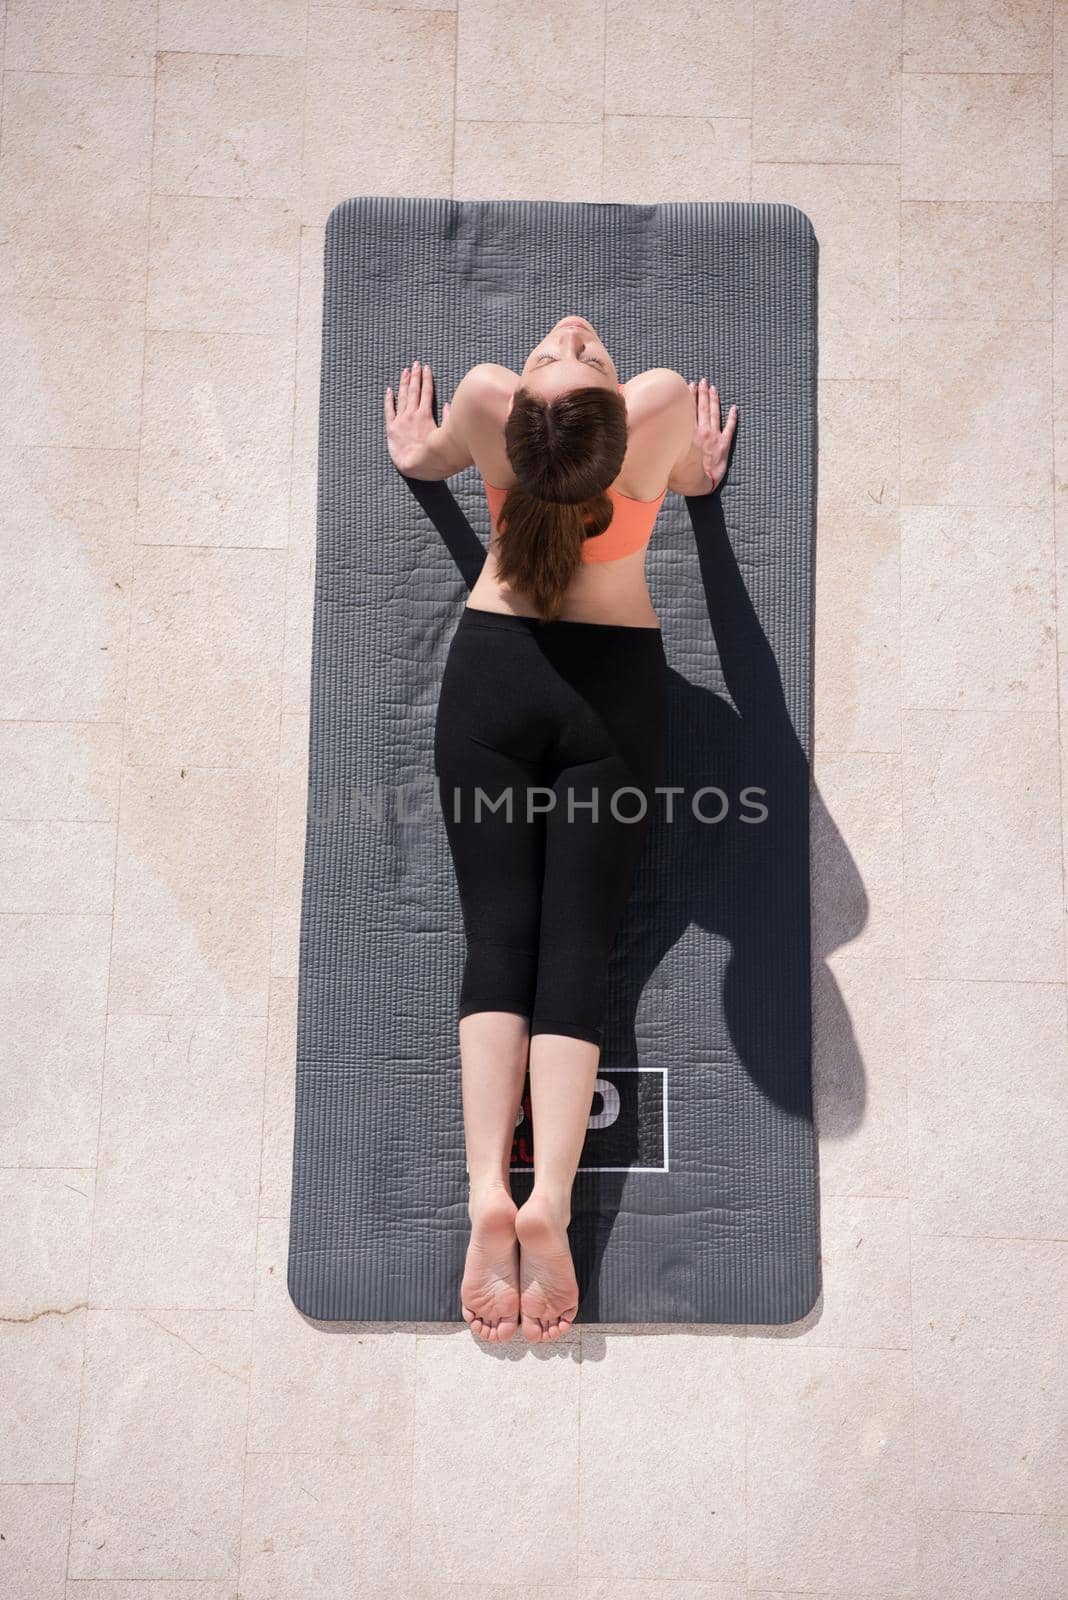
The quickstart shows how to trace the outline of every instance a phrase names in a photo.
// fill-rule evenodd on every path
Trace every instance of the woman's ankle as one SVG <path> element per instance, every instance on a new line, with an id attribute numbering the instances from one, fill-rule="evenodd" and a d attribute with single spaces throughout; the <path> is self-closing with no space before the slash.
<path id="1" fill-rule="evenodd" d="M 502 1192 L 511 1198 L 511 1188 L 507 1177 L 497 1173 L 487 1173 L 469 1176 L 469 1203 L 476 1203 L 483 1198 Z"/>
<path id="2" fill-rule="evenodd" d="M 529 1199 L 539 1201 L 565 1226 L 569 1223 L 571 1214 L 572 1183 L 545 1182 L 535 1179 Z"/>

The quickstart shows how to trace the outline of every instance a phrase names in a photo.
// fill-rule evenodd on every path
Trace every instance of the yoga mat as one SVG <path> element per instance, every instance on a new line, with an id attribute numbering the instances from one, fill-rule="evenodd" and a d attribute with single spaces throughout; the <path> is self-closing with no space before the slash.
<path id="1" fill-rule="evenodd" d="M 472 364 L 494 360 L 515 369 L 558 317 L 576 311 L 592 319 L 626 379 L 651 365 L 709 378 L 741 416 L 722 490 L 693 501 L 668 493 L 651 540 L 647 569 L 671 671 L 669 781 L 684 792 L 654 820 L 612 960 L 606 1038 L 572 1210 L 581 1323 L 787 1323 L 807 1314 L 819 1292 L 816 1144 L 812 1119 L 809 888 L 813 547 L 816 503 L 817 241 L 806 214 L 784 203 L 597 204 L 358 196 L 336 205 L 326 223 L 307 821 L 301 911 L 289 1295 L 312 1318 L 460 1322 L 459 1286 L 469 1231 L 459 1060 L 454 1014 L 464 955 L 461 913 L 433 783 L 433 723 L 446 652 L 489 536 L 489 516 L 475 468 L 436 485 L 402 478 L 385 449 L 383 391 L 415 356 L 432 364 L 438 412 Z M 531 1187 L 532 1130 L 525 1100 L 513 1147 L 513 1192 L 520 1201 Z"/>

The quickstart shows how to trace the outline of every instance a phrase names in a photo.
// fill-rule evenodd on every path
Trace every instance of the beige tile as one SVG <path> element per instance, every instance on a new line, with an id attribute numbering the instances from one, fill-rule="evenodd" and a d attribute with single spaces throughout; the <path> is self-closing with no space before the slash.
<path id="1" fill-rule="evenodd" d="M 901 462 L 903 502 L 915 504 L 1045 508 L 1051 503 L 1050 398 L 1051 332 L 1049 324 L 994 320 L 966 321 L 915 319 L 902 325 Z"/>
<path id="2" fill-rule="evenodd" d="M 1068 868 L 1068 752 L 1065 748 L 1065 740 L 1062 709 L 1061 714 L 1061 791 L 1060 824 L 1062 839 L 1062 858 Z M 1058 654 L 1059 704 L 1061 708 L 1068 706 L 1068 651 Z M 1066 939 L 1066 957 L 1068 957 L 1068 939 Z"/>
<path id="3" fill-rule="evenodd" d="M 300 229 L 296 210 L 283 199 L 209 198 L 179 195 L 154 196 L 146 321 L 148 329 L 205 333 L 257 334 L 293 339 L 296 332 Z"/>
<path id="4" fill-rule="evenodd" d="M 406 1599 L 407 1594 L 410 1461 L 394 1452 L 369 1462 L 356 1456 L 249 1454 L 245 1482 L 240 1600 L 275 1600 L 281 1596 L 314 1596 L 316 1600 Z"/>
<path id="5" fill-rule="evenodd" d="M 298 970 L 302 888 L 308 809 L 309 757 L 309 713 L 303 711 L 282 713 L 279 770 L 278 824 L 276 837 L 271 971 L 272 977 L 296 977 Z"/>
<path id="6" fill-rule="evenodd" d="M 314 577 L 317 527 L 319 405 L 321 370 L 324 264 L 324 228 L 308 226 L 302 230 L 300 304 L 297 353 L 296 411 L 294 422 L 294 456 L 290 492 L 283 703 L 285 709 L 306 710 L 309 706 Z"/>
<path id="7" fill-rule="evenodd" d="M 700 130 L 720 118 L 750 118 L 751 110 L 753 0 L 731 0 L 713 9 L 684 4 L 649 6 L 638 0 L 607 0 L 604 66 L 604 111 L 623 117 L 649 118 L 662 116 L 668 107 L 676 118 L 696 119 L 698 137 L 709 137 Z"/>
<path id="8" fill-rule="evenodd" d="M 93 1201 L 92 1169 L 0 1170 L 0 1300 L 0 1475 L 4 1480 L 69 1484 L 74 1475 Z M 61 1521 L 66 1535 L 66 1506 Z M 14 1552 L 4 1550 L 9 1562 Z"/>
<path id="9" fill-rule="evenodd" d="M 261 1218 L 288 1220 L 290 1213 L 295 1122 L 295 1081 L 297 1002 L 297 977 L 271 978 L 260 1180 L 259 1210 Z"/>
<path id="10" fill-rule="evenodd" d="M 233 1583 L 228 1581 L 196 1580 L 185 1582 L 167 1579 L 139 1581 L 103 1581 L 90 1579 L 85 1581 L 67 1580 L 65 1600 L 235 1600 L 236 1592 Z"/>
<path id="11" fill-rule="evenodd" d="M 786 202 L 808 214 L 819 243 L 819 372 L 823 379 L 891 379 L 898 373 L 898 263 L 900 243 L 899 176 L 897 166 L 857 163 L 826 164 L 783 161 L 752 164 L 752 199 L 757 202 Z"/>
<path id="12" fill-rule="evenodd" d="M 331 209 L 342 200 L 357 195 L 443 196 L 451 193 L 455 71 L 455 16 L 447 12 L 368 11 L 352 9 L 350 16 L 359 22 L 359 43 L 308 59 L 301 214 L 302 222 L 324 226 Z M 398 117 L 398 107 L 418 107 L 418 113 Z"/>
<path id="13" fill-rule="evenodd" d="M 456 122 L 452 197 L 458 199 L 546 199 L 583 201 L 600 200 L 603 153 L 602 123 L 599 118 L 586 124 L 525 122 L 461 121 Z"/>
<path id="14" fill-rule="evenodd" d="M 872 959 L 850 953 L 849 948 L 815 967 L 813 983 L 815 1098 L 819 1148 L 820 1191 L 825 1203 L 833 1197 L 891 1197 L 907 1195 L 907 1113 L 906 1068 L 903 1054 L 904 992 L 899 961 Z"/>
<path id="15" fill-rule="evenodd" d="M 901 309 L 903 317 L 943 319 L 982 318 L 1049 320 L 1051 292 L 1050 245 L 1051 207 L 1044 203 L 911 201 L 901 206 Z"/>
<path id="16" fill-rule="evenodd" d="M 8 72 L 21 69 L 41 73 L 133 75 L 152 78 L 156 40 L 156 6 L 153 0 L 7 0 L 3 63 Z"/>
<path id="17" fill-rule="evenodd" d="M 307 0 L 232 0 L 225 6 L 218 6 L 211 0 L 159 0 L 159 28 L 157 49 L 161 51 L 226 55 L 281 56 L 303 57 L 308 11 Z"/>
<path id="18" fill-rule="evenodd" d="M 6 1600 L 64 1600 L 66 1564 L 70 1520 L 71 1484 L 21 1483 L 0 1484 L 0 1516 L 4 1530 L 3 1553 L 0 1557 L 0 1569 L 3 1573 Z"/>
<path id="19" fill-rule="evenodd" d="M 798 1591 L 768 1590 L 763 1589 L 750 1589 L 746 1590 L 747 1600 L 794 1600 Z M 913 1600 L 913 1591 L 888 1590 L 881 1588 L 877 1591 L 872 1591 L 873 1595 L 877 1594 L 879 1600 Z M 842 1600 L 842 1591 L 821 1590 L 820 1592 L 804 1591 L 804 1600 Z"/>
<path id="20" fill-rule="evenodd" d="M 683 1579 L 740 1583 L 746 1573 L 744 1335 L 674 1332 L 672 1336 L 632 1334 L 613 1339 L 599 1360 L 584 1359 L 581 1366 L 580 1571 L 604 1580 L 623 1570 L 635 1578 Z"/>
<path id="21" fill-rule="evenodd" d="M 37 913 L 0 916 L 4 960 L 0 967 L 0 1011 L 4 1040 L 4 1115 L 0 1141 L 0 1164 L 7 1166 L 87 1167 L 95 1164 L 104 1044 L 111 915 L 66 916 Z"/>
<path id="22" fill-rule="evenodd" d="M 913 1235 L 966 1234 L 998 1237 L 1063 1238 L 1068 1228 L 1064 1183 L 1067 1102 L 1064 991 L 1060 983 L 914 981 L 909 982 L 906 1039 L 909 1076 L 910 1179 Z"/>
<path id="23" fill-rule="evenodd" d="M 288 1221 L 279 1217 L 261 1224 L 257 1274 L 254 1371 L 249 1420 L 249 1451 L 258 1457 L 349 1458 L 362 1473 L 371 1459 L 383 1470 L 391 1463 L 404 1481 L 405 1517 L 412 1462 L 416 1334 L 404 1325 L 318 1323 L 297 1310 L 287 1290 Z"/>
<path id="24" fill-rule="evenodd" d="M 88 1316 L 83 1400 L 68 1572 L 71 1578 L 152 1579 L 237 1578 L 252 1313 L 245 1311 L 179 1310 L 145 1312 L 93 1310 Z"/>
<path id="25" fill-rule="evenodd" d="M 300 60 L 275 56 L 191 54 L 163 51 L 158 56 L 153 179 L 154 193 L 227 197 L 280 198 L 295 204 L 299 194 L 304 63 Z"/>
<path id="26" fill-rule="evenodd" d="M 0 818 L 39 821 L 115 822 L 118 812 L 122 731 L 120 723 L 56 722 L 11 722 L 0 723 Z"/>
<path id="27" fill-rule="evenodd" d="M 176 767 L 128 769 L 124 772 L 109 999 L 109 1014 L 160 1013 L 266 1016 L 276 795 L 273 768 L 252 772 Z"/>
<path id="28" fill-rule="evenodd" d="M 910 1345 L 909 1210 L 906 1198 L 839 1198 L 823 1193 L 821 1184 L 820 1244 L 822 1303 L 818 1314 L 800 1332 L 795 1326 L 759 1329 L 762 1337 L 777 1337 L 792 1342 L 841 1349 L 908 1349 Z"/>
<path id="29" fill-rule="evenodd" d="M 1054 155 L 1068 155 L 1068 0 L 1053 0 L 1053 41 L 1052 64 L 1053 126 L 1052 148 Z"/>
<path id="30" fill-rule="evenodd" d="M 318 466 L 319 412 L 323 334 L 325 262 L 325 227 L 307 225 L 301 228 L 299 246 L 299 286 L 296 370 L 296 400 L 293 443 L 295 468 L 316 474 Z M 314 514 L 312 532 L 314 537 Z"/>
<path id="31" fill-rule="evenodd" d="M 521 0 L 466 0 L 458 16 L 455 116 L 462 119 L 516 123 L 552 121 L 585 124 L 600 117 L 605 109 L 605 57 L 606 25 L 604 0 L 546 0 L 534 7 Z"/>
<path id="32" fill-rule="evenodd" d="M 493 1350 L 477 1344 L 465 1330 L 417 1339 L 414 1469 L 412 1479 L 411 1572 L 434 1572 L 441 1582 L 491 1582 L 511 1572 L 521 1572 L 529 1585 L 557 1580 L 562 1568 L 574 1574 L 579 1553 L 579 1336 L 574 1330 L 545 1351 L 511 1343 Z M 531 1484 L 552 1484 L 552 1518 L 545 1518 L 545 1492 L 531 1493 Z M 478 1470 L 456 1470 L 459 1462 L 478 1462 Z"/>
<path id="33" fill-rule="evenodd" d="M 1065 979 L 1060 830 L 1049 822 L 1058 815 L 1059 785 L 1056 723 L 1053 706 L 1031 709 L 1025 717 L 1014 710 L 908 710 L 903 717 L 903 793 L 906 971 L 917 979 L 968 978 L 1005 982 L 1061 983 Z"/>
<path id="34" fill-rule="evenodd" d="M 75 300 L 143 301 L 144 293 L 154 83 L 147 77 L 8 71 L 5 82 L 3 143 L 0 149 L 0 200 L 5 216 L 6 278 L 10 291 L 29 297 L 53 295 Z"/>
<path id="35" fill-rule="evenodd" d="M 1056 613 L 1052 518 L 1049 512 L 1017 509 L 1009 513 L 953 506 L 904 506 L 901 511 L 901 548 L 902 704 L 908 707 L 945 707 L 983 711 L 1054 712 L 1057 700 Z"/>
<path id="36" fill-rule="evenodd" d="M 899 497 L 899 388 L 895 374 L 887 381 L 844 381 L 822 378 L 818 385 L 819 432 L 818 457 L 818 491 L 820 508 L 840 505 L 869 511 L 874 508 L 889 510 L 896 508 Z"/>
<path id="37" fill-rule="evenodd" d="M 804 1591 L 826 1589 L 842 1595 L 887 1594 L 892 1583 L 910 1595 L 916 1559 L 909 1352 L 825 1349 L 750 1336 L 745 1342 L 747 1393 L 748 1576 L 751 1587 Z"/>
<path id="38" fill-rule="evenodd" d="M 900 749 L 900 563 L 898 511 L 894 508 L 831 505 L 819 510 L 816 544 L 815 665 L 815 740 L 818 762 L 825 752 L 894 752 Z"/>
<path id="39" fill-rule="evenodd" d="M 59 786 L 77 782 L 80 798 L 77 813 L 65 808 L 47 813 L 37 807 L 52 805 L 35 787 L 35 815 L 59 814 L 94 820 L 115 815 L 117 743 L 124 703 L 137 470 L 137 452 L 30 447 L 0 466 L 6 510 L 4 536 L 0 543 L 0 579 L 6 598 L 6 623 L 0 635 L 0 717 L 35 720 L 36 732 L 26 731 L 26 760 L 35 774 L 55 739 L 56 759 L 68 764 L 54 779 Z M 64 732 L 47 733 L 44 723 L 64 723 Z"/>
<path id="40" fill-rule="evenodd" d="M 895 957 L 901 950 L 902 898 L 901 839 L 901 765 L 897 754 L 824 752 L 817 761 L 811 819 L 811 859 L 813 947 L 818 956 L 834 952 L 883 959 Z"/>
<path id="41" fill-rule="evenodd" d="M 982 1593 L 997 1596 L 997 1600 L 1061 1600 L 1068 1563 L 1068 1528 L 1062 1511 L 1050 1516 L 1019 1516 L 983 1513 L 922 1511 L 918 1517 L 918 1582 L 914 1593 L 917 1600 L 973 1600 Z"/>
<path id="42" fill-rule="evenodd" d="M 1049 74 L 905 72 L 902 81 L 901 132 L 902 200 L 1046 202 L 1050 199 L 1050 81 Z"/>
<path id="43" fill-rule="evenodd" d="M 144 355 L 144 304 L 54 298 L 43 295 L 32 298 L 0 297 L 0 333 L 6 354 L 4 394 L 0 399 L 0 422 L 10 425 L 9 437 L 26 445 L 90 449 L 130 450 L 137 448 L 140 419 L 141 378 Z"/>
<path id="44" fill-rule="evenodd" d="M 750 191 L 751 128 L 748 119 L 609 115 L 604 120 L 604 201 L 625 204 L 644 204 L 670 201 L 706 201 L 710 194 L 721 200 L 749 200 Z"/>
<path id="45" fill-rule="evenodd" d="M 897 162 L 899 158 L 900 54 L 900 0 L 888 5 L 868 0 L 847 7 L 787 7 L 764 0 L 754 0 L 753 157 L 759 161 L 843 162 Z"/>
<path id="46" fill-rule="evenodd" d="M 100 1171 L 94 1228 L 91 1297 L 94 1308 L 180 1307 L 223 1310 L 252 1307 L 263 1100 L 266 1024 L 263 1018 L 169 1016 L 115 1016 L 109 1023 L 100 1137 Z"/>
<path id="47" fill-rule="evenodd" d="M 58 819 L 40 821 L 20 819 L 0 822 L 0 912 L 99 914 L 110 913 L 114 879 L 114 847 L 116 826 L 114 822 L 86 822 Z"/>
<path id="48" fill-rule="evenodd" d="M 1049 73 L 1052 35 L 1049 8 L 1035 6 L 1028 0 L 1010 0 L 1006 3 L 970 0 L 903 0 L 903 67 L 908 72 L 973 73 Z"/>
<path id="49" fill-rule="evenodd" d="M 1068 1409 L 1068 1384 L 1063 1356 L 1068 1326 L 1068 1242 L 955 1238 L 917 1238 L 913 1251 L 915 1351 L 917 1488 L 920 1503 L 929 1509 L 1022 1514 L 1056 1512 L 1065 1504 L 1068 1473 L 1061 1423 Z"/>
<path id="50" fill-rule="evenodd" d="M 308 711 L 310 704 L 311 667 L 316 547 L 316 516 L 317 476 L 315 471 L 305 469 L 294 474 L 290 529 L 290 545 L 287 556 L 285 634 L 285 651 L 283 673 L 283 712 Z"/>
<path id="51" fill-rule="evenodd" d="M 457 24 L 457 4 L 402 1 L 397 5 L 379 0 L 353 7 L 344 0 L 310 0 L 308 7 L 308 58 L 367 59 L 369 52 L 381 54 L 381 59 L 392 67 L 395 47 L 399 43 L 405 56 L 409 55 L 411 46 L 418 42 L 440 48 L 447 45 L 450 54 Z M 385 11 L 399 13 L 395 17 L 374 15 Z"/>
<path id="52" fill-rule="evenodd" d="M 1068 158 L 1054 159 L 1053 259 L 1053 482 L 1059 609 L 1058 623 L 1060 648 L 1068 650 Z"/>
<path id="53" fill-rule="evenodd" d="M 69 1508 L 70 1486 L 74 1476 L 79 1422 L 79 1403 L 86 1312 L 84 1296 L 65 1300 L 61 1307 L 44 1307 L 45 1314 L 25 1322 L 17 1320 L 0 1324 L 0 1472 L 7 1483 L 62 1483 Z M 0 1576 L 7 1552 L 0 1555 Z M 64 1515 L 64 1549 L 66 1542 L 66 1519 Z"/>
<path id="54" fill-rule="evenodd" d="M 748 1593 L 743 1582 L 736 1583 L 696 1582 L 689 1580 L 632 1580 L 615 1577 L 604 1580 L 583 1576 L 581 1587 L 582 1600 L 745 1600 Z M 519 1578 L 512 1582 L 479 1584 L 479 1600 L 559 1600 L 559 1586 L 551 1582 L 530 1584 Z M 464 1586 L 456 1584 L 425 1583 L 414 1579 L 403 1591 L 404 1600 L 463 1600 Z M 392 1594 L 383 1589 L 380 1600 L 392 1600 Z M 379 1600 L 379 1591 L 374 1590 L 375 1600 Z M 805 1600 L 820 1600 L 806 1595 Z"/>
<path id="55" fill-rule="evenodd" d="M 287 543 L 293 416 L 295 347 L 292 338 L 238 334 L 177 333 L 151 333 L 147 337 L 139 498 L 139 540 L 145 543 L 279 548 Z"/>
<path id="56" fill-rule="evenodd" d="M 163 547 L 139 549 L 133 590 L 125 760 L 135 766 L 242 768 L 264 778 L 273 794 L 278 753 L 285 570 L 283 551 Z"/>

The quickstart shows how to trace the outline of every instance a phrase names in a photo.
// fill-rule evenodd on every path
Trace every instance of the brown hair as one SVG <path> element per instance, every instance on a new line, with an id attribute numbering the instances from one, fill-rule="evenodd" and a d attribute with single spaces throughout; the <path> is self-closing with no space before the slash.
<path id="1" fill-rule="evenodd" d="M 582 560 L 583 543 L 605 531 L 612 521 L 613 506 L 605 491 L 621 469 L 627 446 L 627 413 L 622 395 L 599 386 L 581 386 L 545 401 L 521 385 L 516 391 L 505 429 L 505 450 L 519 483 L 509 490 L 498 517 L 499 542 L 496 554 L 498 576 L 505 582 L 528 597 L 547 621 L 558 615 L 566 589 Z"/>

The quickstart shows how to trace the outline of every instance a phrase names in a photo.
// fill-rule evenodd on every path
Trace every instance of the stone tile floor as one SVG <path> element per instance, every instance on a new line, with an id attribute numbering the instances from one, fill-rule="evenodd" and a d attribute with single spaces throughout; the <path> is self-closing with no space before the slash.
<path id="1" fill-rule="evenodd" d="M 623 1596 L 627 1600 L 1050 1600 L 1068 1591 L 1066 1021 L 1060 704 L 1068 641 L 1068 0 L 823 0 L 656 5 L 633 0 L 471 0 L 366 6 L 338 0 L 7 0 L 0 123 L 0 325 L 5 618 L 0 686 L 4 1079 L 0 1586 L 9 1600 L 421 1600 Z M 300 874 L 304 826 L 323 229 L 337 200 L 365 192 L 627 201 L 784 200 L 809 213 L 821 243 L 820 427 L 814 843 L 816 1048 L 825 1291 L 813 1316 L 790 1328 L 584 1330 L 552 1349 L 480 1347 L 461 1330 L 313 1327 L 293 1309 L 285 1285 Z"/>

